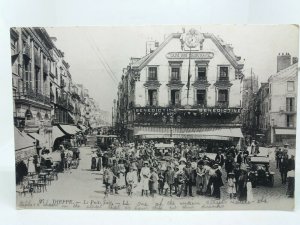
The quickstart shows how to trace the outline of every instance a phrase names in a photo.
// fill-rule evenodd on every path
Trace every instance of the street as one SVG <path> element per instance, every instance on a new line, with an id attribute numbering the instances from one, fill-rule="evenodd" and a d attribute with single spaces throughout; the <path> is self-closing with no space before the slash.
<path id="1" fill-rule="evenodd" d="M 269 187 L 259 186 L 253 189 L 254 202 L 248 203 L 241 203 L 236 200 L 230 200 L 226 190 L 226 183 L 224 178 L 225 185 L 221 189 L 221 200 L 216 200 L 212 198 L 194 194 L 194 197 L 175 197 L 161 196 L 156 194 L 154 198 L 152 197 L 141 196 L 140 186 L 138 186 L 134 189 L 132 197 L 128 197 L 125 189 L 119 191 L 119 194 L 105 196 L 104 192 L 105 188 L 103 184 L 102 171 L 90 171 L 91 161 L 92 147 L 80 147 L 80 154 L 81 160 L 78 168 L 69 170 L 58 174 L 58 180 L 52 181 L 51 185 L 47 185 L 47 191 L 43 192 L 37 192 L 32 195 L 28 194 L 17 197 L 17 205 L 22 208 L 24 206 L 31 208 L 39 207 L 44 208 L 58 208 L 99 209 L 126 209 L 148 210 L 152 209 L 157 210 L 163 209 L 166 210 L 174 210 L 178 209 L 195 210 L 200 207 L 207 210 L 219 208 L 228 209 L 279 209 L 282 204 L 293 207 L 293 199 L 286 198 L 286 186 L 281 184 L 280 174 L 276 168 L 274 157 L 274 149 L 261 148 L 261 155 L 271 152 L 271 163 L 270 170 L 275 172 L 275 180 L 274 187 Z M 58 156 L 53 153 L 55 159 Z M 288 153 L 292 154 L 292 150 Z"/>

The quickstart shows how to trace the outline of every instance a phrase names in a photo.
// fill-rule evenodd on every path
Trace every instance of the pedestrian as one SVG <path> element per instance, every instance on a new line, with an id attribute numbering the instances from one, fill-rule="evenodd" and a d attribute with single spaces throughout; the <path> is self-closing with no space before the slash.
<path id="1" fill-rule="evenodd" d="M 286 184 L 287 175 L 288 171 L 289 164 L 288 163 L 288 156 L 287 154 L 283 154 L 281 161 L 280 172 L 281 174 L 282 184 Z"/>
<path id="2" fill-rule="evenodd" d="M 164 172 L 161 168 L 158 173 L 158 189 L 159 195 L 162 195 L 163 194 L 164 184 L 164 176 L 165 170 Z"/>
<path id="3" fill-rule="evenodd" d="M 201 159 L 201 161 L 199 161 L 197 166 L 196 173 L 197 174 L 196 178 L 196 182 L 197 194 L 199 195 L 203 195 L 203 189 L 205 178 L 205 174 L 206 172 L 204 167 L 204 163 Z"/>
<path id="4" fill-rule="evenodd" d="M 165 181 L 164 185 L 165 195 L 167 195 L 169 190 L 169 195 L 172 196 L 172 190 L 174 182 L 174 173 L 175 175 L 174 169 L 173 171 L 171 165 L 168 165 L 167 167 L 167 171 L 165 173 Z"/>
<path id="5" fill-rule="evenodd" d="M 150 194 L 153 198 L 155 195 L 156 192 L 157 194 L 158 186 L 158 174 L 156 173 L 156 169 L 152 167 L 150 169 L 151 176 L 150 174 L 149 185 Z"/>
<path id="6" fill-rule="evenodd" d="M 240 151 L 237 156 L 237 161 L 235 161 L 239 164 L 240 164 L 244 161 L 243 160 L 242 152 Z"/>
<path id="7" fill-rule="evenodd" d="M 222 154 L 221 150 L 219 150 L 215 158 L 215 162 L 217 163 L 222 167 L 224 164 L 224 156 Z"/>
<path id="8" fill-rule="evenodd" d="M 221 197 L 221 195 L 220 188 L 224 185 L 222 179 L 222 173 L 220 169 L 219 164 L 215 163 L 213 168 L 215 169 L 215 174 L 213 175 L 213 179 L 212 183 L 213 187 L 213 192 L 212 197 L 213 195 L 216 199 L 220 199 Z"/>
<path id="9" fill-rule="evenodd" d="M 231 171 L 228 175 L 227 180 L 228 186 L 227 191 L 229 195 L 230 199 L 234 198 L 236 194 L 236 183 L 235 174 L 232 172 Z"/>
<path id="10" fill-rule="evenodd" d="M 238 179 L 237 186 L 238 184 L 238 200 L 242 202 L 247 202 L 247 172 L 245 166 L 242 166 L 240 173 L 240 175 Z"/>
<path id="11" fill-rule="evenodd" d="M 141 182 L 140 180 L 142 187 L 142 194 L 140 195 L 144 196 L 144 195 L 148 196 L 149 186 L 150 171 L 149 167 L 149 163 L 148 161 L 144 161 L 144 165 L 141 169 L 140 175 L 141 179 Z"/>
<path id="12" fill-rule="evenodd" d="M 294 189 L 295 183 L 295 170 L 293 169 L 291 170 L 289 170 L 287 174 L 287 184 L 288 182 L 287 190 L 287 194 L 289 198 L 294 198 L 294 191 L 295 187 Z"/>
<path id="13" fill-rule="evenodd" d="M 280 169 L 282 154 L 282 149 L 277 146 L 276 147 L 275 151 L 276 165 L 276 169 Z"/>
<path id="14" fill-rule="evenodd" d="M 253 202 L 253 193 L 252 188 L 253 176 L 251 172 L 251 169 L 248 165 L 247 167 L 247 181 L 246 185 L 247 193 L 247 202 Z"/>
<path id="15" fill-rule="evenodd" d="M 247 147 L 246 146 L 243 152 L 243 160 L 244 158 L 243 163 L 248 163 L 248 160 L 249 152 Z"/>
<path id="16" fill-rule="evenodd" d="M 255 146 L 255 141 L 253 138 L 251 145 L 251 154 L 254 155 L 255 153 L 255 148 L 256 144 Z"/>
<path id="17" fill-rule="evenodd" d="M 132 196 L 133 192 L 134 185 L 135 181 L 135 175 L 133 169 L 133 167 L 129 167 L 129 171 L 126 175 L 127 187 L 127 192 L 128 196 Z"/>
<path id="18" fill-rule="evenodd" d="M 182 193 L 184 192 L 186 183 L 186 179 L 187 179 L 183 170 L 178 170 L 178 176 L 177 174 L 178 182 L 178 188 L 177 197 L 181 197 Z"/>
<path id="19" fill-rule="evenodd" d="M 186 177 L 185 195 L 185 196 L 190 195 L 188 196 L 193 197 L 192 186 L 194 182 L 195 178 L 194 177 L 194 172 L 192 168 L 191 167 L 191 163 L 189 162 L 187 162 L 187 164 L 185 168 L 183 169 Z"/>

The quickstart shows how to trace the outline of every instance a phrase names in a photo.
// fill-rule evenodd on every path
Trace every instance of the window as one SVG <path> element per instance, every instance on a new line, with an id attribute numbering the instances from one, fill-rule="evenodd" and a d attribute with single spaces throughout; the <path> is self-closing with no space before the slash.
<path id="1" fill-rule="evenodd" d="M 149 67 L 149 71 L 148 80 L 157 80 L 157 67 Z"/>
<path id="2" fill-rule="evenodd" d="M 269 99 L 269 112 L 271 109 L 271 99 Z"/>
<path id="3" fill-rule="evenodd" d="M 290 92 L 294 91 L 294 81 L 288 81 L 287 84 L 287 91 Z"/>
<path id="4" fill-rule="evenodd" d="M 223 103 L 228 102 L 228 90 L 219 90 L 218 93 L 218 102 Z"/>
<path id="5" fill-rule="evenodd" d="M 152 106 L 156 106 L 157 104 L 157 90 L 148 90 L 148 105 Z"/>
<path id="6" fill-rule="evenodd" d="M 24 62 L 24 78 L 23 76 L 26 92 L 27 90 L 32 88 L 31 71 L 30 72 L 31 64 L 30 62 L 25 62 L 25 59 Z"/>
<path id="7" fill-rule="evenodd" d="M 197 90 L 197 104 L 200 105 L 206 105 L 206 90 Z"/>
<path id="8" fill-rule="evenodd" d="M 171 105 L 174 105 L 172 106 L 180 104 L 180 90 L 171 90 Z"/>
<path id="9" fill-rule="evenodd" d="M 11 49 L 13 54 L 16 54 L 18 50 L 18 41 L 14 39 L 11 39 Z"/>
<path id="10" fill-rule="evenodd" d="M 220 69 L 219 80 L 228 80 L 228 67 L 221 66 Z"/>
<path id="11" fill-rule="evenodd" d="M 287 115 L 286 117 L 286 121 L 287 127 L 294 127 L 294 116 L 292 115 Z"/>
<path id="12" fill-rule="evenodd" d="M 295 98 L 286 98 L 286 111 L 289 112 L 294 112 L 295 110 Z"/>
<path id="13" fill-rule="evenodd" d="M 207 79 L 206 76 L 206 67 L 198 67 L 198 80 L 206 80 Z"/>
<path id="14" fill-rule="evenodd" d="M 36 93 L 41 93 L 40 77 L 40 71 L 38 67 L 35 67 L 35 85 Z"/>
<path id="15" fill-rule="evenodd" d="M 180 68 L 178 67 L 172 67 L 171 70 L 171 80 L 180 80 Z"/>

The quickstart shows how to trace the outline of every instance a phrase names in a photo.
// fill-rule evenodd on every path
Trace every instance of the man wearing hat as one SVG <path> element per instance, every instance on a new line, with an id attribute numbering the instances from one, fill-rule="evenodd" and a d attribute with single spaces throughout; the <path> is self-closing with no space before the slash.
<path id="1" fill-rule="evenodd" d="M 175 173 L 170 164 L 169 166 L 168 164 L 167 169 L 167 170 L 165 174 L 165 188 L 164 186 L 165 191 L 165 195 L 169 194 L 168 193 L 168 189 L 170 191 L 169 193 L 171 197 L 172 195 L 172 190 L 174 182 L 174 175 Z"/>
<path id="2" fill-rule="evenodd" d="M 144 165 L 141 169 L 140 175 L 141 179 L 142 191 L 142 197 L 145 193 L 146 196 L 148 196 L 149 186 L 150 171 L 149 167 L 149 163 L 148 161 L 144 161 Z"/>
<path id="3" fill-rule="evenodd" d="M 194 172 L 192 168 L 191 167 L 191 163 L 189 162 L 187 162 L 187 164 L 185 168 L 183 169 L 186 177 L 187 178 L 186 180 L 185 195 L 186 197 L 189 193 L 189 196 L 193 197 L 192 189 L 192 185 L 193 185 L 195 179 L 194 178 Z"/>

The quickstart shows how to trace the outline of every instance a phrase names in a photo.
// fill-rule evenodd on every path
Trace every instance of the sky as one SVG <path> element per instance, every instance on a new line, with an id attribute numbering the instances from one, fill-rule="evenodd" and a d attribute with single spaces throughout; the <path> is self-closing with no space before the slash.
<path id="1" fill-rule="evenodd" d="M 183 25 L 179 26 L 154 26 L 98 27 L 50 27 L 46 29 L 51 37 L 57 37 L 55 43 L 58 48 L 65 53 L 65 59 L 70 65 L 70 71 L 74 83 L 80 83 L 89 89 L 90 96 L 94 98 L 102 110 L 112 111 L 113 101 L 117 95 L 117 87 L 122 75 L 122 69 L 128 65 L 130 57 L 141 57 L 145 55 L 146 49 L 146 41 L 155 40 L 161 43 L 170 33 L 181 32 L 183 27 L 187 30 L 194 28 L 203 33 L 212 33 L 222 38 L 225 43 L 232 44 L 235 54 L 241 57 L 244 62 L 244 73 L 246 77 L 250 75 L 250 69 L 258 77 L 259 83 L 266 82 L 269 76 L 276 73 L 277 65 L 277 57 L 278 53 L 290 53 L 292 57 L 294 56 L 298 57 L 298 27 L 293 25 L 253 26 L 255 25 Z"/>

